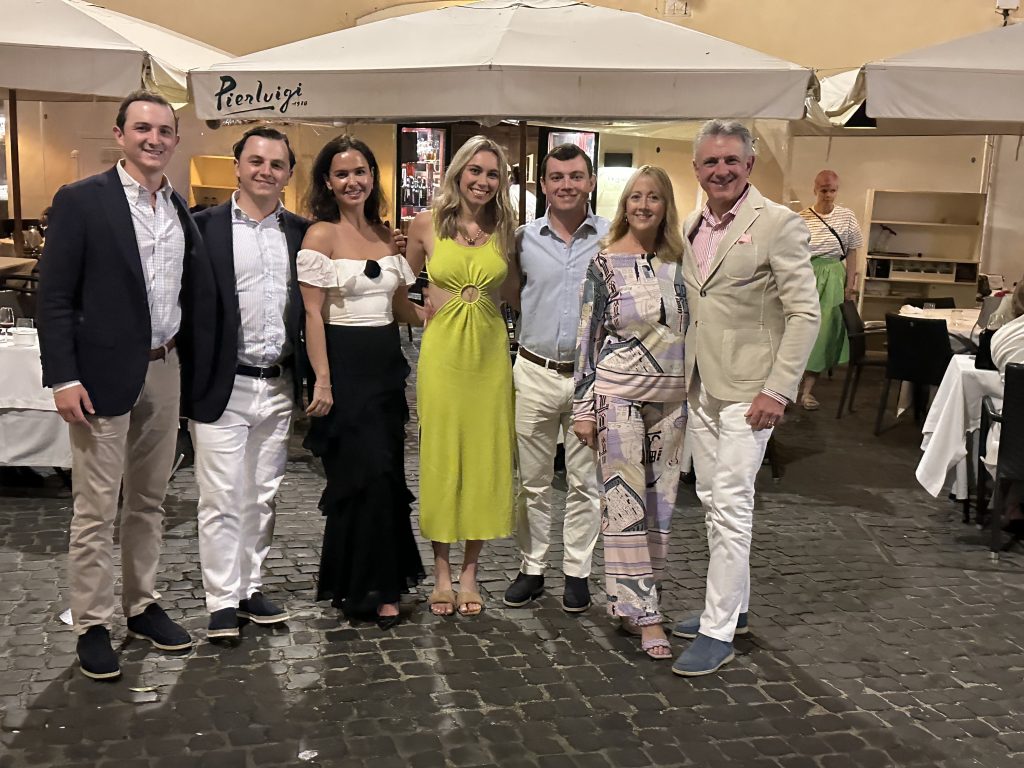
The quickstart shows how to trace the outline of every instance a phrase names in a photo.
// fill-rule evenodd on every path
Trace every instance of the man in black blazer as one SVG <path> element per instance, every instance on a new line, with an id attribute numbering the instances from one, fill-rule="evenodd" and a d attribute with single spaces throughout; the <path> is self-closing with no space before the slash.
<path id="1" fill-rule="evenodd" d="M 111 170 L 61 188 L 54 198 L 40 274 L 38 315 L 44 386 L 53 387 L 56 407 L 69 426 L 72 454 L 74 508 L 68 561 L 72 611 L 82 672 L 93 679 L 112 679 L 121 673 L 110 643 L 109 626 L 114 612 L 113 529 L 123 479 L 123 507 L 119 532 L 122 563 L 122 602 L 130 636 L 146 639 L 161 651 L 190 648 L 190 635 L 163 612 L 155 586 L 162 536 L 163 502 L 174 461 L 182 378 L 202 392 L 209 385 L 217 305 L 211 270 L 200 248 L 199 235 L 181 197 L 173 189 L 163 173 L 178 143 L 177 119 L 165 98 L 140 90 L 121 102 L 113 133 L 125 156 Z"/>
<path id="2" fill-rule="evenodd" d="M 198 382 L 194 390 L 202 395 L 184 404 L 194 442 L 196 475 L 200 490 L 198 510 L 200 554 L 209 621 L 208 638 L 238 638 L 240 617 L 265 625 L 287 621 L 289 614 L 262 594 L 262 566 L 271 545 L 275 516 L 274 499 L 285 472 L 293 407 L 300 403 L 304 365 L 303 306 L 296 276 L 296 256 L 309 222 L 283 209 L 280 199 L 296 161 L 286 135 L 268 126 L 249 129 L 233 147 L 239 188 L 227 203 L 199 212 L 195 218 L 216 278 L 224 322 L 218 331 L 216 363 L 209 388 Z"/>

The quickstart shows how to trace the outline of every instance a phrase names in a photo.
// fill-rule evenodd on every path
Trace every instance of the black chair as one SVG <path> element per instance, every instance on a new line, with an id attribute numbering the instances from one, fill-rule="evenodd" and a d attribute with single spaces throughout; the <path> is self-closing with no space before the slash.
<path id="1" fill-rule="evenodd" d="M 953 353 L 950 344 L 945 320 L 910 317 L 889 313 L 886 317 L 887 350 L 886 377 L 876 419 L 874 435 L 880 434 L 892 380 L 914 384 L 914 415 L 918 422 L 923 421 L 928 397 L 928 387 L 940 385 Z"/>
<path id="2" fill-rule="evenodd" d="M 927 303 L 931 308 L 940 309 L 954 309 L 956 306 L 954 297 L 942 297 L 928 298 L 923 297 L 919 298 L 909 298 L 904 301 L 904 304 L 923 309 Z"/>
<path id="3" fill-rule="evenodd" d="M 863 366 L 884 366 L 886 362 L 885 352 L 866 350 L 866 336 L 883 333 L 885 328 L 866 329 L 853 300 L 846 300 L 839 306 L 849 342 L 849 361 L 836 419 L 842 418 L 844 406 L 848 403 L 848 413 L 854 413 L 853 405 Z"/>
<path id="4" fill-rule="evenodd" d="M 999 452 L 996 467 L 990 524 L 992 558 L 998 558 L 998 552 L 1008 549 L 1021 539 L 1021 533 L 1015 533 L 1006 544 L 1002 543 L 1002 515 L 1006 494 L 1004 490 L 1010 483 L 1024 483 L 1024 364 L 1011 363 L 1006 365 L 1002 412 L 997 412 L 990 397 L 984 397 L 980 434 L 980 443 L 977 473 L 978 481 L 978 520 L 982 519 L 988 507 L 986 481 L 988 471 L 983 462 L 985 456 L 987 437 L 993 423 L 1000 424 Z"/>

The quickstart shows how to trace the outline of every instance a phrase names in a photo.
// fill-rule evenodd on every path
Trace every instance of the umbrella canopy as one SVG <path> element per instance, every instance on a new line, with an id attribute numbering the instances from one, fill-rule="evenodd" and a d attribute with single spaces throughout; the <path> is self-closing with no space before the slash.
<path id="1" fill-rule="evenodd" d="M 161 27 L 78 0 L 0 0 L 0 97 L 9 89 L 16 89 L 21 100 L 80 100 L 84 98 L 120 99 L 133 90 L 144 87 L 161 92 L 172 102 L 186 102 L 186 72 L 191 68 L 206 65 L 229 58 L 227 53 Z"/>
<path id="2" fill-rule="evenodd" d="M 1024 123 L 1024 23 L 998 28 L 867 64 L 865 70 L 867 93 L 867 112 L 870 117 L 882 118 L 988 124 L 1003 123 L 1004 130 L 985 132 L 1018 133 Z"/>
<path id="3" fill-rule="evenodd" d="M 803 113 L 804 97 L 814 79 L 810 70 L 748 48 L 639 14 L 592 6 L 572 0 L 483 0 L 475 3 L 391 18 L 289 44 L 190 72 L 190 81 L 197 113 L 202 118 L 250 117 L 255 118 L 380 120 L 384 121 L 474 119 L 487 123 L 510 117 L 525 119 L 603 119 L 656 120 L 717 117 L 799 118 Z"/>

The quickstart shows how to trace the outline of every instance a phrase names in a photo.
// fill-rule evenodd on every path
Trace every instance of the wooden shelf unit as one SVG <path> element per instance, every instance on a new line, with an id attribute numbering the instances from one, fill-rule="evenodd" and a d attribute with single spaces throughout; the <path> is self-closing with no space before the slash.
<path id="1" fill-rule="evenodd" d="M 976 282 L 979 268 L 981 235 L 986 196 L 982 193 L 897 190 L 868 190 L 865 220 L 868 226 L 868 244 L 864 276 L 858 302 L 864 320 L 881 320 L 899 300 L 953 296 L 958 307 L 970 307 L 976 304 Z"/>
<path id="2" fill-rule="evenodd" d="M 227 201 L 238 186 L 234 168 L 234 158 L 230 156 L 199 155 L 191 157 L 189 169 L 189 179 L 190 185 L 188 201 L 190 206 L 200 205 L 216 205 Z M 297 195 L 292 176 L 292 183 L 285 187 L 282 200 L 285 207 L 292 211 L 296 210 Z"/>

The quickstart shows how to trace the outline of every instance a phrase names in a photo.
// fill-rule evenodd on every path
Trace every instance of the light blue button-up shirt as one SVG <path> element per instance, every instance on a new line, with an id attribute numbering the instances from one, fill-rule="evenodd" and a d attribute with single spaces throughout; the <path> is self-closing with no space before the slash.
<path id="1" fill-rule="evenodd" d="M 572 362 L 575 352 L 580 315 L 581 286 L 592 258 L 599 252 L 600 240 L 608 233 L 609 221 L 592 213 L 588 206 L 587 217 L 567 243 L 550 227 L 548 214 L 519 228 L 516 234 L 518 259 L 524 282 L 521 292 L 521 315 L 518 338 L 520 345 L 536 354 L 558 362 Z"/>

